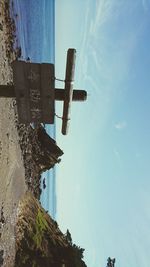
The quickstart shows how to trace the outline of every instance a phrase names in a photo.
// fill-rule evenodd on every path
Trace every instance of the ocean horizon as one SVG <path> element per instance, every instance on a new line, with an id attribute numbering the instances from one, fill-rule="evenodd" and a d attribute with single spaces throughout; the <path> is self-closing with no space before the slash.
<path id="1" fill-rule="evenodd" d="M 11 17 L 15 20 L 16 30 L 16 39 L 13 46 L 21 48 L 21 53 L 20 60 L 25 60 L 30 59 L 31 62 L 38 63 L 55 63 L 55 0 L 48 0 L 50 1 L 42 0 L 28 0 L 24 1 L 20 0 L 10 0 L 10 7 Z M 42 174 L 41 185 L 42 192 L 40 200 L 42 205 L 55 220 L 56 216 L 56 183 L 55 166 L 52 170 L 47 171 Z M 45 125 L 45 129 L 50 136 L 55 139 L 56 131 L 55 124 L 53 125 Z M 47 188 L 43 189 L 43 181 L 44 177 L 46 182 L 46 187 Z"/>

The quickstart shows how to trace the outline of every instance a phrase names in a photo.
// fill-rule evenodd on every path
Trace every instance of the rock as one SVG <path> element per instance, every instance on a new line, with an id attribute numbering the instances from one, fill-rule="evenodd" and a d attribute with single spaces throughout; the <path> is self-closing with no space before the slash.
<path id="1" fill-rule="evenodd" d="M 3 257 L 4 251 L 2 250 L 0 250 L 0 267 L 2 266 L 4 261 Z"/>
<path id="2" fill-rule="evenodd" d="M 0 30 L 3 31 L 3 26 L 1 22 L 0 25 Z"/>
<path id="3" fill-rule="evenodd" d="M 33 134 L 31 142 L 32 142 L 32 149 L 33 159 L 40 168 L 40 169 L 42 172 L 51 168 L 55 165 L 55 164 L 60 162 L 60 158 L 59 157 L 63 155 L 63 151 L 57 146 L 55 140 L 50 137 L 42 126 L 40 126 L 36 129 L 35 129 Z"/>
<path id="4" fill-rule="evenodd" d="M 28 187 L 34 194 L 38 199 L 40 198 L 41 190 L 40 186 L 41 182 L 41 173 L 49 169 L 53 168 L 55 164 L 60 162 L 60 156 L 63 155 L 63 151 L 57 146 L 55 140 L 50 137 L 46 132 L 44 128 L 40 125 L 38 125 L 35 129 L 30 125 L 18 124 L 16 121 L 16 126 L 18 130 L 20 141 L 20 145 L 22 152 L 24 162 L 26 183 Z"/>

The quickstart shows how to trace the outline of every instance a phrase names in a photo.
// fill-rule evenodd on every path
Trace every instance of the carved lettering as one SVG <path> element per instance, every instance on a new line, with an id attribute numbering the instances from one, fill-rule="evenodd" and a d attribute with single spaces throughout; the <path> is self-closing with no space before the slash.
<path id="1" fill-rule="evenodd" d="M 31 69 L 30 73 L 27 78 L 32 81 L 38 81 L 38 80 L 40 76 L 39 74 L 32 70 Z"/>
<path id="2" fill-rule="evenodd" d="M 31 108 L 31 116 L 34 121 L 36 119 L 37 120 L 41 119 L 41 110 L 37 108 Z"/>
<path id="3" fill-rule="evenodd" d="M 40 92 L 36 89 L 30 89 L 30 98 L 31 102 L 33 102 L 38 103 L 40 100 Z"/>

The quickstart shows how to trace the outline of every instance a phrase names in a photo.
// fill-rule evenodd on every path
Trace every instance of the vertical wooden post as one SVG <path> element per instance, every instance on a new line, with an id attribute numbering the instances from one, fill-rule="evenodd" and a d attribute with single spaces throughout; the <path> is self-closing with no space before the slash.
<path id="1" fill-rule="evenodd" d="M 76 50 L 74 49 L 68 49 L 67 58 L 66 70 L 65 83 L 65 97 L 63 109 L 63 113 L 62 128 L 62 134 L 65 135 L 67 134 L 68 128 L 68 124 L 69 116 L 70 106 L 72 99 L 73 92 L 73 88 L 74 74 L 75 68 Z"/>

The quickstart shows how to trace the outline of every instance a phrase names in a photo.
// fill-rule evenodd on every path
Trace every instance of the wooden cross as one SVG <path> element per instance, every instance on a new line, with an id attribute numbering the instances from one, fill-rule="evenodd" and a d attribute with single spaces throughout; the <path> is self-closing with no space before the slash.
<path id="1" fill-rule="evenodd" d="M 22 61 L 15 61 L 12 63 L 13 71 L 13 79 L 14 85 L 0 85 L 0 97 L 16 97 L 17 106 L 18 112 L 18 118 L 20 123 L 31 123 L 29 122 L 41 123 L 54 124 L 55 107 L 54 102 L 57 101 L 64 101 L 62 123 L 62 134 L 66 135 L 68 129 L 69 113 L 70 109 L 71 101 L 82 101 L 86 100 L 87 96 L 87 92 L 83 90 L 73 90 L 74 75 L 76 54 L 76 49 L 69 49 L 67 54 L 66 73 L 64 82 L 65 84 L 64 89 L 55 88 L 55 73 L 54 64 L 42 63 L 44 64 L 26 62 Z"/>

